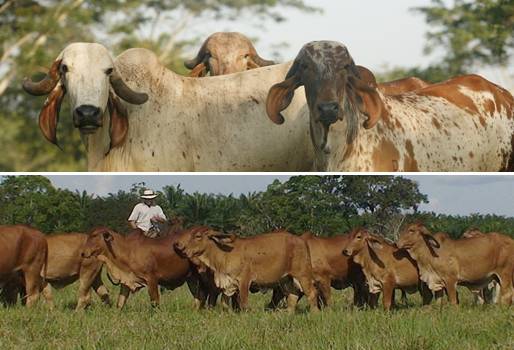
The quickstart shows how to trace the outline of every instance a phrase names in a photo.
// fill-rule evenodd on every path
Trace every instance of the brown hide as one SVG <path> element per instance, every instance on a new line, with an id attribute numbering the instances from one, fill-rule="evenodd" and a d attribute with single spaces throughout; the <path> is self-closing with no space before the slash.
<path id="1" fill-rule="evenodd" d="M 368 295 L 363 273 L 359 265 L 355 264 L 352 259 L 341 254 L 349 241 L 349 235 L 347 234 L 328 237 L 317 237 L 308 232 L 300 236 L 307 244 L 310 252 L 313 275 L 318 292 L 319 303 L 326 306 L 330 305 L 331 293 L 331 287 L 340 290 L 352 286 L 354 290 L 354 305 L 359 306 L 363 306 L 368 300 L 367 295 Z M 276 308 L 281 299 L 274 289 L 274 294 L 270 308 Z"/>
<path id="2" fill-rule="evenodd" d="M 248 306 L 248 295 L 251 285 L 253 290 L 281 286 L 288 297 L 288 308 L 290 312 L 294 310 L 299 293 L 298 286 L 307 296 L 312 309 L 317 309 L 317 304 L 308 247 L 302 239 L 287 232 L 280 232 L 268 233 L 245 238 L 222 234 L 206 227 L 195 227 L 181 233 L 175 244 L 175 248 L 190 259 L 197 259 L 207 266 L 214 272 L 216 284 L 227 296 L 238 294 L 240 307 L 244 310 Z"/>
<path id="3" fill-rule="evenodd" d="M 431 294 L 427 290 L 421 289 L 417 267 L 415 262 L 406 252 L 402 251 L 382 238 L 377 236 L 371 235 L 366 229 L 355 229 L 350 236 L 350 242 L 344 252 L 347 256 L 352 256 L 355 262 L 361 266 L 367 281 L 370 293 L 375 294 L 383 292 L 383 305 L 386 310 L 390 309 L 394 302 L 394 289 L 397 288 L 407 292 L 411 292 L 419 290 L 423 297 L 424 304 L 428 303 L 431 298 Z"/>
<path id="4" fill-rule="evenodd" d="M 498 279 L 501 287 L 501 302 L 511 305 L 512 299 L 512 277 L 514 269 L 514 239 L 498 233 L 492 233 L 473 237 L 454 240 L 445 234 L 438 234 L 432 235 L 426 227 L 419 223 L 409 225 L 400 235 L 398 246 L 407 250 L 412 257 L 417 261 L 422 279 L 427 282 L 431 290 L 437 290 L 446 289 L 451 304 L 458 304 L 456 289 L 458 283 L 475 289 L 484 287 L 494 279 Z"/>
<path id="5" fill-rule="evenodd" d="M 29 308 L 36 302 L 43 287 L 43 280 L 40 275 L 45 275 L 48 249 L 46 241 L 44 236 L 41 232 L 26 225 L 14 225 L 10 226 L 0 226 L 0 285 L 11 280 L 13 276 L 23 272 L 26 296 L 26 304 Z"/>
<path id="6" fill-rule="evenodd" d="M 81 257 L 82 247 L 87 239 L 87 235 L 82 233 L 66 233 L 46 236 L 48 247 L 48 266 L 46 280 L 53 288 L 62 288 L 69 285 L 79 279 L 79 295 L 76 309 L 79 310 L 84 308 L 90 304 L 90 293 L 92 287 L 105 304 L 110 304 L 108 291 L 102 282 L 101 275 L 102 263 L 94 257 L 86 259 Z M 52 298 L 51 294 L 51 290 L 48 285 L 45 289 L 45 297 Z"/>
<path id="7" fill-rule="evenodd" d="M 120 297 L 118 301 L 118 307 L 123 307 L 130 291 L 134 292 L 143 286 L 147 286 L 152 305 L 158 305 L 160 300 L 158 285 L 173 289 L 194 278 L 190 264 L 188 260 L 179 256 L 173 249 L 173 245 L 176 235 L 170 235 L 165 237 L 153 239 L 146 237 L 139 231 L 134 232 L 128 236 L 121 235 L 107 228 L 100 227 L 92 230 L 88 237 L 83 250 L 83 257 L 97 257 L 106 264 L 108 272 L 122 284 Z"/>
<path id="8" fill-rule="evenodd" d="M 414 77 L 405 78 L 378 84 L 378 87 L 381 92 L 387 95 L 394 95 L 409 92 L 426 87 L 430 85 L 430 83 L 424 81 L 418 78 Z"/>

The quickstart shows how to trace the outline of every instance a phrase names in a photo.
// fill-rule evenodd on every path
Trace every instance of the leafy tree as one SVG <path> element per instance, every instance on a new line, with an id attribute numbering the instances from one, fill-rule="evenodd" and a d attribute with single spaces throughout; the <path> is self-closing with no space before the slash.
<path id="1" fill-rule="evenodd" d="M 46 177 L 40 176 L 6 176 L 0 184 L 0 222 L 3 224 L 16 224 L 21 223 L 31 225 L 46 233 L 81 230 L 84 219 L 83 213 L 81 210 L 79 197 L 77 194 L 67 190 L 56 189 Z"/>
<path id="2" fill-rule="evenodd" d="M 510 61 L 514 47 L 514 2 L 510 0 L 455 0 L 450 4 L 443 0 L 431 0 L 431 5 L 413 8 L 413 12 L 422 14 L 431 29 L 426 35 L 427 39 L 425 54 L 438 53 L 443 52 L 441 59 L 426 68 L 413 67 L 409 68 L 396 67 L 381 75 L 379 80 L 389 80 L 412 75 L 433 82 L 441 81 L 453 76 L 473 72 L 477 65 L 506 66 Z"/>

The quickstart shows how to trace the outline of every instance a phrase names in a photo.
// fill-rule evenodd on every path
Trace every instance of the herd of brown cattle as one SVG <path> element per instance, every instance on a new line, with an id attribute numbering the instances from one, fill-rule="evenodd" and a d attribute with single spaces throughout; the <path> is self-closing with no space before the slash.
<path id="1" fill-rule="evenodd" d="M 94 228 L 89 234 L 75 233 L 48 235 L 26 225 L 0 226 L 0 296 L 4 304 L 15 304 L 19 296 L 27 306 L 31 307 L 42 293 L 49 305 L 53 306 L 51 287 L 60 288 L 79 280 L 78 310 L 90 304 L 92 288 L 106 304 L 110 304 L 109 294 L 101 279 L 102 266 L 106 268 L 107 273 L 113 284 L 121 286 L 117 306 L 124 306 L 130 294 L 147 286 L 152 305 L 159 305 L 160 287 L 175 289 L 186 282 L 198 308 L 215 305 L 220 294 L 225 308 L 231 304 L 234 309 L 247 309 L 249 293 L 272 289 L 274 294 L 268 308 L 276 308 L 286 298 L 288 311 L 294 311 L 300 297 L 306 296 L 312 311 L 330 305 L 331 288 L 342 289 L 351 286 L 354 290 L 354 305 L 375 307 L 382 292 L 384 309 L 389 310 L 394 304 L 394 292 L 397 288 L 402 294 L 420 291 L 424 305 L 446 293 L 451 304 L 458 304 L 457 285 L 465 286 L 472 291 L 480 302 L 497 302 L 510 305 L 513 299 L 514 239 L 499 233 L 483 233 L 476 230 L 467 231 L 461 239 L 453 239 L 444 233 L 432 233 L 420 223 L 409 225 L 401 232 L 397 243 L 393 243 L 364 229 L 355 229 L 351 233 L 329 237 L 317 237 L 309 233 L 299 236 L 283 231 L 272 232 L 245 238 L 222 233 L 205 226 L 198 226 L 187 229 L 177 229 L 174 225 L 162 238 L 150 239 L 137 230 L 126 236 L 105 227 Z M 491 298 L 491 288 L 495 289 L 496 298 Z"/>

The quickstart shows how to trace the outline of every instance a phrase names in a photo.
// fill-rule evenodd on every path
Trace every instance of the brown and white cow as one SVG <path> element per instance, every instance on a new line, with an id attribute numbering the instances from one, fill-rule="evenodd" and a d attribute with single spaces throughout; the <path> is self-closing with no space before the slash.
<path id="1" fill-rule="evenodd" d="M 347 234 L 337 235 L 329 237 L 319 237 L 307 232 L 300 236 L 307 244 L 310 252 L 313 276 L 318 293 L 318 297 L 319 305 L 329 306 L 331 299 L 331 287 L 335 289 L 340 290 L 350 287 L 354 288 L 354 305 L 360 307 L 364 306 L 369 301 L 368 298 L 369 293 L 365 284 L 365 278 L 363 273 L 361 267 L 350 258 L 341 253 L 349 242 L 351 237 Z M 281 294 L 279 289 L 274 289 L 271 303 L 269 304 L 269 308 L 277 308 L 284 296 Z"/>
<path id="2" fill-rule="evenodd" d="M 366 81 L 373 86 L 377 86 L 378 90 L 382 92 L 385 95 L 395 95 L 413 91 L 419 89 L 426 87 L 430 85 L 430 83 L 416 77 L 408 77 L 386 82 L 377 83 L 376 79 L 372 72 L 368 69 L 362 66 L 357 65 L 356 67 L 361 78 Z"/>
<path id="3" fill-rule="evenodd" d="M 179 256 L 172 248 L 177 235 L 169 235 L 165 237 L 152 239 L 145 236 L 137 230 L 126 237 L 105 227 L 99 227 L 90 232 L 83 248 L 82 257 L 87 258 L 95 257 L 106 264 L 107 271 L 113 280 L 118 281 L 121 286 L 117 306 L 122 309 L 130 293 L 147 286 L 152 306 L 156 306 L 160 303 L 159 285 L 169 289 L 174 289 L 187 282 L 190 289 L 198 305 L 204 302 L 200 298 L 206 298 L 206 292 L 192 269 L 188 260 Z"/>
<path id="4" fill-rule="evenodd" d="M 458 304 L 456 286 L 462 285 L 472 289 L 482 289 L 495 279 L 501 287 L 501 302 L 509 305 L 512 303 L 513 289 L 514 255 L 514 240 L 502 234 L 492 233 L 486 235 L 454 240 L 445 234 L 432 234 L 423 224 L 417 223 L 408 225 L 400 234 L 397 246 L 402 249 L 406 249 L 411 257 L 416 260 L 420 273 L 420 277 L 432 291 L 440 293 L 442 290 L 446 290 L 451 304 Z"/>
<path id="5" fill-rule="evenodd" d="M 383 305 L 385 310 L 390 310 L 394 303 L 394 290 L 399 289 L 409 293 L 413 293 L 419 291 L 423 299 L 423 304 L 429 304 L 432 298 L 432 294 L 424 283 L 419 280 L 418 269 L 416 263 L 406 252 L 402 251 L 382 238 L 371 234 L 366 230 L 361 228 L 353 230 L 350 236 L 350 241 L 342 253 L 347 256 L 352 257 L 355 262 L 360 265 L 365 276 L 371 294 L 378 296 L 380 292 L 383 292 Z"/>
<path id="6" fill-rule="evenodd" d="M 43 280 L 42 276 L 46 275 L 48 249 L 44 235 L 40 231 L 25 225 L 6 225 L 0 227 L 0 288 L 4 287 L 4 283 L 12 283 L 14 277 L 14 283 L 17 284 L 21 273 L 23 276 L 23 283 L 25 287 L 26 303 L 27 307 L 31 307 L 36 302 L 43 287 Z"/>
<path id="7" fill-rule="evenodd" d="M 222 75 L 234 73 L 275 64 L 274 61 L 262 59 L 258 54 L 250 39 L 238 32 L 218 32 L 209 36 L 202 45 L 196 57 L 184 63 L 187 68 L 193 70 L 189 73 L 191 77 L 202 77 L 210 73 L 211 76 Z"/>
<path id="8" fill-rule="evenodd" d="M 244 310 L 248 308 L 248 295 L 251 287 L 253 291 L 264 289 L 280 287 L 287 296 L 288 304 L 288 311 L 294 312 L 299 297 L 302 292 L 307 296 L 312 310 L 318 310 L 317 299 L 313 278 L 309 249 L 305 242 L 300 238 L 287 232 L 280 232 L 268 233 L 245 238 L 220 233 L 207 227 L 194 227 L 182 232 L 175 243 L 175 249 L 191 259 L 196 259 L 207 266 L 213 271 L 216 284 L 226 296 L 238 295 L 240 308 Z"/>
<path id="9" fill-rule="evenodd" d="M 494 171 L 514 169 L 512 144 L 514 129 L 514 99 L 509 92 L 477 75 L 465 75 L 409 92 L 390 95 L 384 94 L 376 85 L 373 78 L 360 73 L 346 47 L 338 42 L 320 41 L 306 44 L 298 54 L 284 81 L 271 87 L 267 100 L 267 114 L 274 123 L 281 124 L 285 121 L 280 112 L 287 108 L 297 88 L 304 85 L 310 113 L 311 139 L 315 149 L 315 170 L 342 171 Z"/>

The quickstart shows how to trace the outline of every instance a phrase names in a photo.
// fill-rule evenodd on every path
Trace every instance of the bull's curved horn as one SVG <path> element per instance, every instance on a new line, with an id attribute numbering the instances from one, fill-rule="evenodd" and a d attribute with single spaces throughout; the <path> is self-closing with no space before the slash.
<path id="1" fill-rule="evenodd" d="M 188 60 L 184 61 L 184 63 L 185 67 L 192 70 L 193 69 L 200 63 L 204 61 L 206 53 L 207 53 L 207 44 L 208 42 L 210 37 L 205 40 L 197 54 L 195 58 Z"/>
<path id="2" fill-rule="evenodd" d="M 268 66 L 276 64 L 275 62 L 271 60 L 267 60 L 262 58 L 256 53 L 255 54 L 251 56 L 252 60 L 259 66 L 261 67 Z"/>
<path id="3" fill-rule="evenodd" d="M 28 78 L 24 78 L 22 85 L 23 89 L 28 93 L 35 96 L 39 96 L 49 94 L 56 86 L 59 80 L 59 69 L 62 59 L 56 59 L 52 65 L 46 77 L 38 82 L 33 82 Z"/>
<path id="4" fill-rule="evenodd" d="M 144 103 L 148 100 L 148 95 L 145 93 L 141 93 L 133 91 L 132 89 L 128 87 L 117 72 L 118 71 L 114 70 L 110 77 L 110 82 L 116 94 L 124 100 L 132 104 L 140 105 Z"/>

